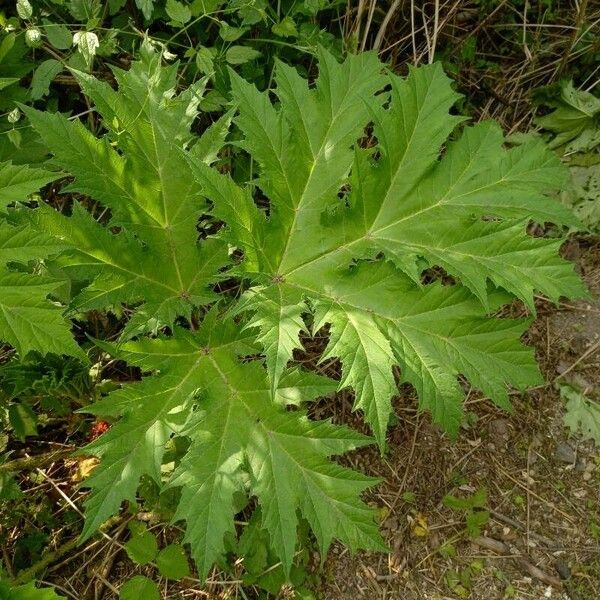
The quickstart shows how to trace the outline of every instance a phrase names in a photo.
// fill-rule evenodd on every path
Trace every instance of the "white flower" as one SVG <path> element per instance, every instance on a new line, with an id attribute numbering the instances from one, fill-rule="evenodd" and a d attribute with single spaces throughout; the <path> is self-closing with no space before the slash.
<path id="1" fill-rule="evenodd" d="M 168 61 L 171 61 L 176 59 L 177 57 L 177 55 L 172 53 L 165 48 L 167 47 L 165 47 L 162 54 L 164 59 Z"/>

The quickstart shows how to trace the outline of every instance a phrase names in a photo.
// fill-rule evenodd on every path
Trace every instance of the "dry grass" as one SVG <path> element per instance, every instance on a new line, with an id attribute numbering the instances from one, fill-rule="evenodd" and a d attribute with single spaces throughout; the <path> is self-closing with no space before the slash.
<path id="1" fill-rule="evenodd" d="M 359 2 L 355 8 L 346 11 L 345 34 L 361 48 L 376 48 L 399 72 L 405 72 L 408 64 L 417 65 L 440 59 L 452 70 L 460 89 L 469 101 L 469 114 L 479 119 L 493 118 L 501 122 L 507 131 L 527 129 L 531 124 L 534 113 L 531 102 L 532 90 L 555 83 L 562 77 L 573 78 L 579 87 L 590 90 L 600 81 L 600 3 L 587 0 L 564 2 L 492 0 L 468 1 L 434 0 L 423 2 L 412 0 L 395 0 L 391 2 Z"/>

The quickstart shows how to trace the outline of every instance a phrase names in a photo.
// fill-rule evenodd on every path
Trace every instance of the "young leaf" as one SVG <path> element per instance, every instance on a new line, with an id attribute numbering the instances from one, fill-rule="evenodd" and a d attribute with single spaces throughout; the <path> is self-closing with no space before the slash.
<path id="1" fill-rule="evenodd" d="M 98 37 L 95 33 L 87 31 L 79 31 L 74 34 L 73 39 L 73 44 L 77 47 L 85 62 L 85 63 L 89 69 L 92 65 L 93 59 L 100 44 Z"/>
<path id="2" fill-rule="evenodd" d="M 160 551 L 156 559 L 157 566 L 161 575 L 173 580 L 179 580 L 190 575 L 188 560 L 184 550 L 179 544 L 170 544 Z"/>
<path id="3" fill-rule="evenodd" d="M 119 591 L 119 600 L 139 600 L 142 598 L 145 600 L 160 600 L 160 594 L 157 585 L 150 579 L 144 576 L 137 575 L 125 582 L 121 587 Z"/>
<path id="4" fill-rule="evenodd" d="M 566 400 L 565 413 L 563 420 L 565 425 L 570 429 L 571 433 L 581 433 L 585 439 L 592 439 L 600 447 L 600 404 L 591 399 L 587 398 L 582 392 L 568 385 L 562 385 L 560 389 L 561 396 Z"/>
<path id="5" fill-rule="evenodd" d="M 26 20 L 32 17 L 33 11 L 32 7 L 29 0 L 17 0 L 16 7 L 17 13 L 21 19 Z"/>
<path id="6" fill-rule="evenodd" d="M 131 527 L 132 533 L 131 538 L 125 544 L 125 549 L 130 559 L 141 565 L 147 564 L 155 559 L 158 551 L 158 544 L 155 536 L 144 527 L 137 529 Z"/>

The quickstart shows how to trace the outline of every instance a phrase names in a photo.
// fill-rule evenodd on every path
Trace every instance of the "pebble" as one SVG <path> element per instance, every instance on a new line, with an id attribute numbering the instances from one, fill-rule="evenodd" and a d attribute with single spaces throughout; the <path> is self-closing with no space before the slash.
<path id="1" fill-rule="evenodd" d="M 569 567 L 567 563 L 559 559 L 559 560 L 556 561 L 556 568 L 561 578 L 561 579 L 566 580 L 570 578 L 571 577 L 571 573 Z"/>
<path id="2" fill-rule="evenodd" d="M 573 464 L 576 459 L 576 455 L 574 450 L 568 443 L 564 442 L 558 443 L 555 455 L 558 460 L 565 463 Z"/>
<path id="3" fill-rule="evenodd" d="M 490 422 L 489 427 L 488 426 L 490 436 L 496 440 L 499 438 L 508 438 L 510 433 L 510 425 L 507 419 L 498 418 Z"/>

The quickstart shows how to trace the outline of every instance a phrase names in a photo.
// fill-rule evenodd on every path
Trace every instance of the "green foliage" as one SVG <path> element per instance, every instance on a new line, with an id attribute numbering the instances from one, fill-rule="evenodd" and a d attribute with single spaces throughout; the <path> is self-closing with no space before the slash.
<path id="1" fill-rule="evenodd" d="M 130 559 L 141 565 L 151 562 L 155 559 L 158 552 L 158 545 L 155 536 L 149 531 L 143 523 L 133 521 L 130 523 L 131 537 L 125 544 L 125 549 Z"/>
<path id="2" fill-rule="evenodd" d="M 483 564 L 480 560 L 475 560 L 461 570 L 450 569 L 445 573 L 444 578 L 447 585 L 457 597 L 466 599 L 471 596 L 471 589 L 473 585 L 473 580 L 483 569 Z"/>
<path id="3" fill-rule="evenodd" d="M 565 82 L 561 88 L 559 98 L 548 100 L 548 104 L 555 109 L 545 116 L 539 117 L 536 121 L 539 126 L 553 133 L 554 137 L 550 143 L 551 148 L 564 147 L 566 153 L 586 151 L 591 150 L 600 144 L 600 100 L 590 93 L 576 89 L 571 82 Z"/>
<path id="4" fill-rule="evenodd" d="M 584 439 L 592 439 L 600 447 L 600 404 L 592 399 L 587 397 L 584 392 L 572 385 L 565 384 L 560 386 L 560 396 L 566 401 L 565 408 L 565 414 L 563 418 L 564 423 L 570 430 L 574 434 L 578 433 L 582 435 Z"/>
<path id="5" fill-rule="evenodd" d="M 90 375 L 89 368 L 75 358 L 52 355 L 42 356 L 30 353 L 25 361 L 12 361 L 0 366 L 0 400 L 5 401 L 15 398 L 19 398 L 30 402 L 41 401 L 43 408 L 52 410 L 64 414 L 68 411 L 70 402 L 77 404 L 85 404 L 94 393 L 94 383 Z"/>
<path id="6" fill-rule="evenodd" d="M 462 418 L 461 401 L 463 393 L 456 376 L 462 374 L 503 408 L 509 408 L 506 383 L 521 388 L 540 380 L 531 353 L 518 341 L 528 322 L 489 316 L 514 295 L 532 308 L 535 289 L 556 301 L 562 294 L 578 296 L 584 292 L 571 266 L 556 255 L 560 242 L 530 237 L 525 233 L 528 219 L 574 224 L 572 214 L 543 194 L 562 185 L 564 173 L 556 159 L 535 139 L 506 152 L 498 126 L 487 122 L 468 128 L 439 161 L 439 148 L 461 119 L 448 113 L 457 97 L 438 65 L 413 70 L 407 79 L 381 75 L 375 57 L 365 54 L 350 58 L 341 67 L 325 54 L 321 59 L 321 76 L 313 90 L 290 68 L 280 64 L 276 78 L 280 109 L 273 106 L 267 94 L 234 77 L 234 98 L 240 110 L 236 122 L 245 136 L 240 145 L 250 153 L 261 169 L 255 183 L 270 200 L 268 220 L 252 202 L 250 191 L 196 162 L 192 168 L 215 203 L 214 214 L 228 224 L 229 241 L 244 250 L 243 272 L 259 284 L 242 298 L 244 310 L 254 310 L 274 386 L 297 345 L 298 319 L 303 312 L 314 313 L 314 332 L 327 323 L 331 326 L 330 342 L 323 359 L 336 356 L 342 361 L 342 386 L 355 388 L 355 407 L 362 410 L 382 445 L 396 385 L 392 366 L 400 365 L 403 379 L 416 387 L 422 404 L 446 430 L 456 434 Z M 420 285 L 421 276 L 428 267 L 441 267 L 461 284 Z M 377 144 L 367 149 L 350 147 L 371 120 Z M 389 108 L 374 93 L 387 83 L 392 86 Z"/>
<path id="7" fill-rule="evenodd" d="M 102 119 L 103 135 L 97 136 L 76 119 L 21 107 L 53 155 L 52 163 L 73 179 L 61 192 L 74 195 L 58 207 L 41 202 L 13 206 L 37 188 L 32 184 L 5 194 L 4 233 L 19 242 L 6 265 L 7 285 L 28 287 L 14 303 L 33 302 L 30 313 L 0 334 L 25 359 L 29 352 L 81 355 L 69 332 L 68 318 L 84 319 L 89 310 L 129 315 L 117 341 L 94 341 L 99 348 L 143 373 L 141 381 L 129 382 L 84 410 L 114 424 L 83 451 L 102 460 L 84 485 L 89 488 L 83 538 L 87 538 L 126 501 L 135 505 L 140 481 L 150 479 L 161 491 L 178 490 L 174 521 L 185 521 L 185 537 L 202 578 L 226 555 L 226 540 L 239 536 L 234 517 L 245 506 L 256 509 L 256 519 L 287 579 L 293 570 L 298 528 L 307 523 L 323 556 L 336 538 L 352 549 L 384 550 L 373 512 L 360 495 L 377 481 L 342 466 L 331 458 L 373 442 L 371 438 L 343 426 L 307 417 L 307 402 L 348 387 L 383 449 L 397 381 L 411 383 L 417 390 L 421 409 L 430 411 L 436 422 L 455 435 L 463 417 L 461 376 L 509 410 L 508 385 L 521 389 L 541 381 L 532 352 L 519 341 L 529 321 L 499 317 L 496 311 L 516 298 L 532 309 L 534 292 L 556 299 L 585 294 L 572 266 L 557 255 L 560 241 L 528 236 L 529 220 L 574 224 L 572 213 L 546 195 L 562 185 L 565 174 L 557 159 L 536 139 L 506 150 L 500 129 L 490 122 L 459 130 L 462 119 L 450 113 L 457 96 L 438 64 L 413 70 L 403 79 L 386 71 L 373 53 L 351 56 L 342 64 L 322 49 L 314 87 L 295 70 L 278 62 L 273 97 L 231 72 L 233 109 L 214 122 L 199 137 L 191 132 L 208 83 L 205 77 L 177 94 L 177 64 L 165 67 L 149 42 L 129 71 L 113 68 L 118 90 L 79 69 L 71 72 Z M 321 329 L 330 333 L 321 361 L 336 357 L 341 363 L 340 382 L 289 365 L 303 331 L 314 334 Z M 153 560 L 156 548 L 138 532 L 127 545 L 134 560 Z M 252 159 L 227 162 L 222 149 L 231 127 L 238 147 Z M 176 439 L 188 450 L 172 459 L 165 447 Z M 51 325 L 50 340 L 33 328 L 40 318 Z M 43 171 L 36 187 L 57 177 Z"/>
<path id="8" fill-rule="evenodd" d="M 57 174 L 45 170 L 18 165 L 8 163 L 0 164 L 0 338 L 14 346 L 21 356 L 25 356 L 30 352 L 65 354 L 82 357 L 83 353 L 75 343 L 60 308 L 48 299 L 62 283 L 39 268 L 8 269 L 9 263 L 21 262 L 24 266 L 35 258 L 42 259 L 60 250 L 60 242 L 40 232 L 35 232 L 26 226 L 20 226 L 1 216 L 11 203 L 26 200 L 28 195 L 39 189 L 43 185 L 57 178 Z"/>
<path id="9" fill-rule="evenodd" d="M 160 550 L 156 558 L 156 564 L 161 575 L 170 579 L 179 580 L 185 577 L 189 576 L 190 572 L 187 557 L 183 548 L 177 544 L 171 544 Z"/>
<path id="10" fill-rule="evenodd" d="M 117 0 L 107 2 L 74 0 L 66 2 L 53 2 L 51 12 L 37 3 L 26 5 L 14 2 L 0 11 L 0 27 L 6 29 L 6 44 L 0 43 L 0 85 L 10 86 L 15 101 L 37 100 L 51 93 L 50 84 L 69 67 L 89 70 L 111 57 L 136 54 L 143 29 L 157 46 L 168 51 L 168 56 L 179 56 L 189 61 L 186 73 L 189 82 L 200 74 L 210 74 L 215 93 L 223 97 L 229 92 L 229 78 L 225 67 L 229 64 L 241 65 L 245 76 L 266 85 L 270 78 L 275 55 L 298 63 L 311 58 L 319 43 L 340 55 L 342 41 L 326 29 L 335 30 L 335 22 L 345 8 L 345 2 L 338 0 L 284 0 L 278 3 L 271 3 L 264 0 L 196 0 L 192 2 L 173 0 L 158 3 L 153 0 L 137 0 L 133 3 Z M 19 86 L 19 80 L 32 71 L 34 76 L 29 89 Z"/>
<path id="11" fill-rule="evenodd" d="M 463 512 L 465 516 L 466 530 L 467 535 L 471 537 L 476 537 L 481 535 L 481 529 L 489 520 L 489 512 L 485 509 L 487 505 L 487 492 L 484 488 L 480 488 L 472 495 L 465 498 L 461 498 L 450 495 L 445 495 L 441 502 L 450 509 Z"/>
<path id="12" fill-rule="evenodd" d="M 0 600 L 59 600 L 65 598 L 55 593 L 54 589 L 49 587 L 37 588 L 33 582 L 20 586 L 12 587 L 6 582 L 0 581 Z"/>
<path id="13" fill-rule="evenodd" d="M 564 162 L 569 166 L 572 178 L 571 184 L 561 195 L 562 202 L 573 208 L 575 213 L 586 227 L 593 231 L 600 231 L 600 100 L 591 93 L 575 89 L 572 82 L 564 82 L 560 89 L 559 97 L 551 97 L 541 102 L 552 107 L 552 112 L 537 119 L 536 123 L 551 134 L 548 140 L 549 147 L 562 154 Z"/>
<path id="14" fill-rule="evenodd" d="M 130 579 L 123 584 L 119 592 L 119 600 L 138 600 L 142 598 L 145 600 L 160 600 L 160 593 L 156 584 L 150 579 L 144 576 L 137 575 Z"/>
<path id="15" fill-rule="evenodd" d="M 297 597 L 303 598 L 302 594 L 306 591 L 305 584 L 307 584 L 310 555 L 308 549 L 310 542 L 309 535 L 309 529 L 306 522 L 301 522 L 298 531 L 300 546 L 299 551 L 295 554 L 293 563 L 288 576 L 272 547 L 269 534 L 262 526 L 260 510 L 255 510 L 238 541 L 232 545 L 232 550 L 238 555 L 244 557 L 244 568 L 245 572 L 243 578 L 245 584 L 256 586 L 275 596 L 279 593 L 282 586 L 289 582 L 294 588 Z"/>

